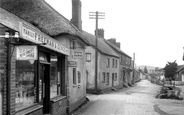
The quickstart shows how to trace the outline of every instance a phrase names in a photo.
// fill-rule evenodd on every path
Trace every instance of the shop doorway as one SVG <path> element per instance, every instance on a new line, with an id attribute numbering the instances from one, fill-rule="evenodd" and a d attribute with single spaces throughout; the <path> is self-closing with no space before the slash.
<path id="1" fill-rule="evenodd" d="M 40 73 L 39 78 L 39 97 L 40 99 L 38 100 L 42 100 L 43 104 L 43 113 L 48 114 L 46 113 L 50 113 L 50 75 L 49 77 L 50 73 L 50 65 L 48 64 L 40 63 L 39 66 L 39 75 Z"/>

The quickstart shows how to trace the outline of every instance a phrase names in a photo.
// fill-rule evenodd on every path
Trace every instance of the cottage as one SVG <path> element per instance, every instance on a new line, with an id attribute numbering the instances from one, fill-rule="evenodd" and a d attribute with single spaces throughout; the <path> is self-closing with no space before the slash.
<path id="1" fill-rule="evenodd" d="M 118 78 L 119 84 L 119 88 L 127 87 L 128 85 L 128 83 L 130 83 L 132 78 L 130 77 L 132 77 L 131 74 L 132 69 L 131 68 L 131 57 L 121 50 L 120 47 L 121 46 L 120 42 L 116 42 L 116 39 L 114 38 L 110 38 L 112 39 L 107 39 L 106 43 L 110 46 L 118 53 L 120 57 L 119 66 L 119 78 L 118 76 L 119 80 Z"/>
<path id="2" fill-rule="evenodd" d="M 18 32 L 20 35 L 19 39 L 14 39 L 11 43 L 12 50 L 7 53 L 6 48 L 6 41 L 3 37 L 1 40 L 1 59 L 0 67 L 1 76 L 2 86 L 4 90 L 2 93 L 3 103 L 2 101 L 4 115 L 35 114 L 33 115 L 49 114 L 56 115 L 65 114 L 74 110 L 86 100 L 86 91 L 85 76 L 84 48 L 88 43 L 80 32 L 80 28 L 76 27 L 60 14 L 56 11 L 43 0 L 1 0 L 1 4 L 0 14 L 2 15 L 0 18 L 1 28 L 0 32 L 2 36 L 6 31 L 9 31 L 10 35 Z M 11 55 L 12 52 L 14 54 L 9 58 L 5 55 Z M 7 59 L 11 59 L 11 63 L 5 60 Z M 5 66 L 8 62 L 9 66 Z"/>
<path id="3" fill-rule="evenodd" d="M 117 88 L 119 84 L 118 77 L 119 79 L 119 56 L 105 41 L 105 39 L 99 36 L 98 36 L 97 55 L 97 69 L 95 65 L 96 53 L 95 54 L 96 47 L 95 42 L 96 38 L 97 37 L 87 32 L 83 31 L 83 34 L 87 40 L 88 40 L 91 45 L 91 46 L 86 47 L 85 54 L 86 52 L 86 86 L 87 92 L 92 93 L 97 93 L 98 91 L 102 92 L 110 90 L 113 88 Z M 95 74 L 96 72 L 97 74 L 97 75 Z M 98 70 L 95 70 L 96 69 Z"/>

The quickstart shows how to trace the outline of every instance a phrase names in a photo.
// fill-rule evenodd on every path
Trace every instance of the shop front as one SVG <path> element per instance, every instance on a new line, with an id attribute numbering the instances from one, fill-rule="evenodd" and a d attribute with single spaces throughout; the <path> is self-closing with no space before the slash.
<path id="1" fill-rule="evenodd" d="M 1 26 L 1 34 L 9 32 L 9 35 L 16 33 L 14 32 L 19 33 L 19 37 L 15 39 L 11 37 L 5 38 L 1 38 L 2 43 L 0 51 L 1 55 L 1 66 L 0 70 L 1 74 L 1 81 L 0 85 L 5 89 L 0 94 L 0 104 L 2 101 L 2 106 L 0 109 L 0 113 L 2 107 L 2 113 L 8 115 L 38 115 L 47 114 L 58 115 L 58 113 L 62 114 L 66 114 L 67 104 L 66 90 L 67 76 L 67 68 L 66 64 L 68 55 L 70 55 L 70 49 L 56 40 L 50 37 L 43 33 L 33 26 L 23 21 L 17 22 L 15 27 L 14 22 L 9 21 L 10 25 L 6 25 L 5 20 L 0 20 Z M 3 64 L 3 58 L 5 62 Z M 1 94 L 2 96 L 3 99 L 1 99 Z M 10 27 L 13 25 L 13 28 Z"/>

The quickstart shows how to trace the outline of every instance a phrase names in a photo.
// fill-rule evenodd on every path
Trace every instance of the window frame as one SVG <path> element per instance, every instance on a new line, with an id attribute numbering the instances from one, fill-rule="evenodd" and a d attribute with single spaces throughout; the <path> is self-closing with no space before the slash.
<path id="1" fill-rule="evenodd" d="M 86 62 L 91 62 L 91 53 L 86 53 Z"/>

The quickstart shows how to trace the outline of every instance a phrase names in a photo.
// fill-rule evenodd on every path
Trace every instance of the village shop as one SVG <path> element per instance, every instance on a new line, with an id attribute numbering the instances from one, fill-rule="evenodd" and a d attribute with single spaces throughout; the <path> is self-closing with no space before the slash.
<path id="1" fill-rule="evenodd" d="M 3 108 L 0 108 L 0 112 L 3 114 L 10 115 L 18 114 L 16 115 L 25 114 L 57 114 L 58 110 L 61 113 L 66 111 L 66 107 L 62 107 L 67 105 L 66 90 L 65 86 L 67 70 L 66 65 L 67 60 L 67 56 L 70 55 L 70 49 L 65 46 L 56 40 L 43 33 L 33 26 L 26 22 L 21 20 L 17 17 L 2 9 L 1 8 L 0 12 L 3 16 L 0 18 L 1 32 L 0 30 L 1 39 L 1 51 L 0 49 L 1 57 L 1 66 L 0 70 L 1 84 L 0 82 L 1 90 L 1 95 L 0 102 Z"/>

